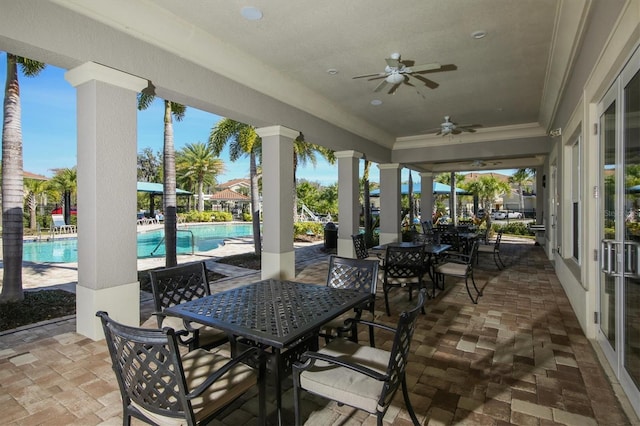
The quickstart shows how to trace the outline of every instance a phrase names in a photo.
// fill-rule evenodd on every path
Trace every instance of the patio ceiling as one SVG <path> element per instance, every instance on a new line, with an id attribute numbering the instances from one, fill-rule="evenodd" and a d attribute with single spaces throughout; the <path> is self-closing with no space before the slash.
<path id="1" fill-rule="evenodd" d="M 542 165 L 550 146 L 547 136 L 574 59 L 591 2 L 584 0 L 406 0 L 400 3 L 383 0 L 323 1 L 258 0 L 251 3 L 262 11 L 262 20 L 247 21 L 240 12 L 245 3 L 203 0 L 114 0 L 107 2 L 89 2 L 82 0 L 52 0 L 66 15 L 74 15 L 74 26 L 87 17 L 100 23 L 93 25 L 92 42 L 118 34 L 152 47 L 147 54 L 134 43 L 128 43 L 129 52 L 97 48 L 62 51 L 76 61 L 93 60 L 151 80 L 157 88 L 158 95 L 257 126 L 280 124 L 304 132 L 306 139 L 336 149 L 357 149 L 375 162 L 399 162 L 420 171 L 437 171 L 500 169 Z M 373 92 L 379 81 L 352 78 L 357 75 L 383 72 L 386 58 L 396 51 L 417 65 L 436 62 L 456 69 L 423 75 L 439 85 L 431 89 L 412 77 L 413 86 L 401 85 L 395 93 Z M 182 60 L 194 75 L 181 77 L 198 86 L 200 70 L 222 77 L 221 81 L 208 79 L 208 85 L 229 88 L 215 97 L 171 87 L 178 72 L 151 51 L 156 48 Z M 459 124 L 482 124 L 476 132 L 444 137 L 433 134 L 446 115 Z M 472 32 L 487 31 L 484 38 L 474 39 Z M 372 100 L 380 100 L 383 104 L 374 107 Z M 337 131 L 326 132 L 327 124 Z"/>

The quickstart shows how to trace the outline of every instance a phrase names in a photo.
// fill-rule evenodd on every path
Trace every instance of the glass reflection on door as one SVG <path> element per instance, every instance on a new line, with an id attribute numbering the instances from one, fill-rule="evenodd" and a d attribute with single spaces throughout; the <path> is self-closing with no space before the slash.
<path id="1" fill-rule="evenodd" d="M 616 237 L 616 145 L 616 103 L 614 100 L 600 117 L 600 127 L 602 131 L 603 167 L 602 174 L 603 180 L 602 209 L 601 215 L 602 221 L 601 228 L 603 241 L 614 241 Z M 602 271 L 601 275 L 600 298 L 600 330 L 610 344 L 612 349 L 616 349 L 616 278 L 613 274 Z M 615 270 L 615 245 L 604 246 L 601 255 L 605 257 L 605 263 L 610 270 Z"/>
<path id="2" fill-rule="evenodd" d="M 623 321 L 624 343 L 624 366 L 636 386 L 640 388 L 640 249 L 640 103 L 640 72 L 636 72 L 624 89 L 624 108 L 623 127 L 625 186 L 624 191 L 625 195 L 624 270 L 624 312 Z"/>

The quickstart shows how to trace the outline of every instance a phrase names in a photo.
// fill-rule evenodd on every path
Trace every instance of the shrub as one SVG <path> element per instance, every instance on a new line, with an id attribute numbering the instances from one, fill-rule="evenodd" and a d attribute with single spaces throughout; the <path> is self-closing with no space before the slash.
<path id="1" fill-rule="evenodd" d="M 501 229 L 506 234 L 528 236 L 533 236 L 535 235 L 524 222 L 513 222 L 506 224 L 492 224 L 492 230 L 496 232 Z"/>
<path id="2" fill-rule="evenodd" d="M 252 215 L 249 213 L 243 213 L 242 216 L 242 220 L 246 222 L 248 222 L 252 221 Z"/>
<path id="3" fill-rule="evenodd" d="M 312 234 L 318 236 L 324 235 L 324 224 L 317 222 L 294 222 L 294 237 L 305 236 Z"/>
<path id="4" fill-rule="evenodd" d="M 229 212 L 217 211 L 213 211 L 215 212 L 211 212 L 210 221 L 219 222 L 225 222 L 232 221 L 233 219 L 233 215 Z"/>
<path id="5" fill-rule="evenodd" d="M 210 221 L 219 222 L 225 222 L 232 221 L 233 217 L 231 213 L 227 212 L 215 211 L 207 211 L 199 212 L 195 210 L 191 210 L 183 214 L 179 214 L 180 217 L 184 219 L 185 222 L 212 222 Z"/>

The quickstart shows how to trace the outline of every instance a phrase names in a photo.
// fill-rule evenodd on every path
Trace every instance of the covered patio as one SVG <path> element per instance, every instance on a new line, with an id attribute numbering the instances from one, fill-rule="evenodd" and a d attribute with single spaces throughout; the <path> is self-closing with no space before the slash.
<path id="1" fill-rule="evenodd" d="M 351 236 L 360 230 L 360 165 L 364 159 L 374 163 L 379 173 L 381 202 L 380 243 L 400 241 L 401 171 L 406 168 L 419 172 L 422 189 L 431 187 L 436 173 L 496 168 L 535 168 L 538 220 L 541 232 L 544 278 L 552 285 L 547 292 L 521 292 L 540 271 L 530 269 L 512 274 L 531 260 L 525 256 L 505 272 L 514 285 L 473 308 L 467 319 L 466 307 L 448 322 L 455 328 L 460 317 L 470 326 L 516 321 L 505 328 L 539 324 L 534 312 L 545 312 L 540 303 L 568 297 L 569 314 L 547 314 L 563 323 L 548 325 L 548 334 L 532 358 L 536 368 L 550 360 L 549 340 L 558 372 L 535 376 L 536 387 L 555 379 L 576 373 L 573 361 L 564 355 L 574 336 L 584 335 L 590 344 L 604 352 L 614 385 L 623 389 L 637 411 L 640 406 L 640 366 L 637 303 L 625 304 L 626 289 L 636 289 L 639 275 L 608 275 L 600 266 L 604 253 L 599 244 L 609 230 L 610 213 L 623 225 L 625 206 L 604 182 L 604 173 L 614 169 L 616 185 L 624 184 L 626 163 L 639 164 L 637 110 L 620 110 L 621 105 L 637 106 L 640 59 L 640 0 L 480 0 L 472 1 L 408 0 L 400 5 L 383 0 L 357 1 L 339 5 L 275 0 L 263 3 L 264 11 L 204 2 L 118 0 L 108 2 L 9 0 L 0 13 L 0 49 L 67 69 L 65 79 L 76 89 L 78 198 L 78 268 L 76 333 L 70 338 L 85 346 L 66 348 L 83 359 L 84 348 L 97 351 L 103 335 L 95 311 L 108 310 L 118 321 L 135 325 L 140 319 L 140 288 L 136 273 L 136 195 L 137 93 L 153 85 L 157 97 L 253 125 L 262 143 L 263 248 L 261 278 L 296 279 L 297 254 L 293 244 L 293 141 L 299 136 L 336 152 L 339 214 L 337 253 L 349 257 L 355 256 Z M 539 412 L 526 402 L 528 385 L 512 379 L 510 413 Z M 466 368 L 468 341 L 460 344 L 459 333 L 432 326 L 456 347 L 442 350 Z M 514 353 L 505 371 L 532 371 L 531 360 Z M 434 194 L 424 190 L 420 201 L 423 211 L 432 211 Z M 562 403 L 535 396 L 554 413 Z M 434 401 L 451 402 L 448 393 L 423 396 Z M 532 307 L 532 314 L 521 319 L 515 311 Z M 541 330 L 530 328 L 531 341 L 532 349 Z M 459 372 L 448 363 L 444 380 Z M 616 244 L 624 244 L 625 233 L 618 227 Z M 15 389 L 12 404 L 29 391 Z M 544 423 L 551 415 L 547 409 L 534 423 Z M 486 375 L 468 371 L 483 386 Z M 588 361 L 579 371 L 599 369 Z M 587 350 L 574 352 L 576 363 Z M 435 382 L 441 371 L 429 369 Z M 614 210 L 602 200 L 616 200 Z M 435 315 L 441 317 L 449 308 L 440 308 Z M 46 365 L 33 376 L 51 371 Z M 417 378 L 414 392 L 425 384 Z M 104 365 L 96 373 L 107 378 Z M 470 125 L 476 132 L 459 130 Z"/>
<path id="2" fill-rule="evenodd" d="M 410 396 L 420 422 L 425 425 L 450 424 L 519 424 L 605 425 L 609 426 L 637 424 L 628 402 L 608 380 L 609 372 L 600 363 L 593 347 L 583 333 L 550 263 L 541 248 L 526 240 L 506 238 L 504 246 L 507 269 L 499 271 L 489 262 L 477 269 L 478 282 L 485 288 L 481 303 L 473 306 L 466 294 L 463 281 L 447 283 L 446 290 L 427 302 L 426 315 L 420 315 L 412 345 L 408 369 Z M 104 341 L 94 341 L 75 332 L 75 317 L 0 334 L 0 362 L 3 379 L 0 393 L 5 411 L 3 421 L 10 425 L 40 424 L 55 419 L 57 424 L 101 425 L 121 423 L 120 397 Z M 307 395 L 303 398 L 303 419 L 312 424 L 373 424 L 375 417 Z M 324 285 L 328 256 L 316 246 L 296 249 L 296 280 Z M 256 422 L 256 396 L 254 391 L 249 397 L 239 400 L 223 413 L 215 424 L 226 425 L 251 424 Z M 377 295 L 376 320 L 394 325 L 402 308 L 409 305 L 406 292 L 395 292 L 392 298 L 392 316 L 385 315 L 382 294 Z M 227 278 L 212 284 L 213 291 L 220 291 L 260 279 L 260 272 L 247 270 L 242 278 Z M 399 393 L 385 419 L 385 425 L 410 424 Z M 149 294 L 141 294 L 141 323 L 154 324 L 155 320 L 148 321 L 152 304 Z M 290 381 L 283 396 L 285 408 L 292 409 Z M 225 266 L 208 260 L 208 268 L 223 271 Z M 381 334 L 375 338 L 378 345 L 385 347 L 387 340 Z M 366 330 L 362 330 L 361 339 L 367 339 Z"/>

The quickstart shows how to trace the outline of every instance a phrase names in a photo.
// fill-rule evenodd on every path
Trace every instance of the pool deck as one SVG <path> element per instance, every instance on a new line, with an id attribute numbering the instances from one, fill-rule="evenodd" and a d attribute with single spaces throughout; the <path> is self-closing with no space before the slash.
<path id="1" fill-rule="evenodd" d="M 28 290 L 41 288 L 52 289 L 62 289 L 75 293 L 75 287 L 77 283 L 77 262 L 67 263 L 45 263 L 23 262 L 23 289 Z M 200 260 L 212 261 L 208 265 L 215 271 L 226 270 L 227 274 L 233 272 L 233 266 L 214 263 L 218 258 L 250 252 L 254 249 L 252 237 L 244 237 L 242 238 L 230 238 L 226 239 L 223 246 L 204 252 L 199 252 L 193 255 L 178 255 L 178 263 L 185 263 Z M 146 270 L 164 266 L 165 262 L 164 257 L 138 259 L 138 271 Z M 163 224 L 137 225 L 138 232 L 147 232 L 162 229 Z M 55 235 L 59 238 L 76 238 L 78 234 L 72 233 Z M 293 247 L 298 248 L 317 243 L 300 243 L 296 242 Z M 0 257 L 0 270 L 4 266 Z M 25 239 L 32 240 L 36 237 L 25 237 Z M 241 268 L 236 273 L 247 271 Z M 2 284 L 0 279 L 0 289 Z"/>

